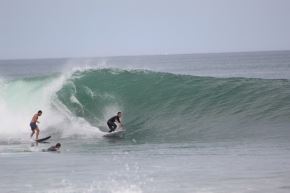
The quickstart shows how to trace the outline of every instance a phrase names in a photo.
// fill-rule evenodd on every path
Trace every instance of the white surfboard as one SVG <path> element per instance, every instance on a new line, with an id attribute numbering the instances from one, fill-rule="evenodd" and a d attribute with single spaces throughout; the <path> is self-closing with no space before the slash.
<path id="1" fill-rule="evenodd" d="M 122 137 L 125 131 L 126 130 L 118 130 L 108 133 L 107 133 L 102 136 L 107 137 Z"/>

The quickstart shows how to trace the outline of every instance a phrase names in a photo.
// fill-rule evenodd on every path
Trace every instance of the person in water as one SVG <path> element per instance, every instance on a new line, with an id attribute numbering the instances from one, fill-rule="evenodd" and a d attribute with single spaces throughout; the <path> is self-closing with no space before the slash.
<path id="1" fill-rule="evenodd" d="M 61 145 L 62 144 L 58 143 L 55 145 L 50 147 L 45 151 L 59 151 L 59 150 L 61 146 Z"/>
<path id="2" fill-rule="evenodd" d="M 120 120 L 120 119 L 122 115 L 121 111 L 120 113 L 119 111 L 116 116 L 111 117 L 107 122 L 107 124 L 110 130 L 109 132 L 112 132 L 116 130 L 117 126 L 115 123 L 115 122 L 119 123 L 122 128 L 123 126 Z"/>
<path id="3" fill-rule="evenodd" d="M 32 138 L 36 130 L 36 140 L 38 140 L 39 135 L 40 131 L 36 123 L 40 123 L 38 120 L 39 116 L 43 115 L 42 114 L 42 112 L 40 109 L 32 118 L 31 122 L 30 123 L 31 131 L 32 129 L 31 138 Z"/>

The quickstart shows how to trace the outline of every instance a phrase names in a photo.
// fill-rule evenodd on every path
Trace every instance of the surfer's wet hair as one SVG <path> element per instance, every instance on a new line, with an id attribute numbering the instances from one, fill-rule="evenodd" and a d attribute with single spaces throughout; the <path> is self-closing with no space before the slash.
<path id="1" fill-rule="evenodd" d="M 59 143 L 57 143 L 55 147 L 61 147 L 61 144 Z"/>
<path id="2" fill-rule="evenodd" d="M 38 114 L 43 112 L 40 110 L 39 109 Z"/>
<path id="3" fill-rule="evenodd" d="M 121 114 L 121 112 L 119 112 L 116 114 Z"/>

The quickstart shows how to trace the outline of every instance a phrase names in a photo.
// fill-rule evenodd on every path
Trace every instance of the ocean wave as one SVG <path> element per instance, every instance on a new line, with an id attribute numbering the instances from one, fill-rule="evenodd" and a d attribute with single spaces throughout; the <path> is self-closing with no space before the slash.
<path id="1" fill-rule="evenodd" d="M 100 137 L 102 132 L 99 128 L 106 127 L 106 120 L 121 110 L 124 114 L 123 120 L 127 130 L 126 139 L 132 139 L 143 142 L 167 142 L 171 141 L 178 142 L 193 140 L 206 140 L 250 138 L 289 137 L 290 92 L 289 88 L 290 84 L 289 80 L 270 80 L 242 78 L 222 78 L 200 77 L 188 75 L 180 75 L 142 70 L 98 69 L 87 69 L 83 70 L 77 70 L 67 75 L 63 74 L 43 77 L 27 78 L 2 82 L 0 95 L 1 107 L 0 114 L 2 126 L 0 132 L 0 136 L 26 135 L 30 132 L 28 127 L 31 116 L 40 108 L 44 111 L 40 127 L 45 132 L 53 132 L 64 139 L 73 135 L 80 135 L 86 137 Z"/>

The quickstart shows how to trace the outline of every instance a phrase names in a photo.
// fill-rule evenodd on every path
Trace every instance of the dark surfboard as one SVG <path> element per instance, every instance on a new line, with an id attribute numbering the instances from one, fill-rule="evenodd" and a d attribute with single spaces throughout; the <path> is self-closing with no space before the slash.
<path id="1" fill-rule="evenodd" d="M 44 142 L 52 137 L 50 136 L 36 140 L 34 141 L 41 143 L 46 143 Z"/>

